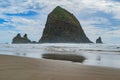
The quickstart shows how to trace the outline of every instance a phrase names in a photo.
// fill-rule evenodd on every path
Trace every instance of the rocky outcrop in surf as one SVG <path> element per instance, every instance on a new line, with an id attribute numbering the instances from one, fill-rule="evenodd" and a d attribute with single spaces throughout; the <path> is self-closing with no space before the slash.
<path id="1" fill-rule="evenodd" d="M 101 37 L 99 37 L 96 41 L 96 43 L 103 43 Z"/>
<path id="2" fill-rule="evenodd" d="M 13 38 L 12 42 L 13 44 L 16 43 L 14 44 L 25 43 L 31 43 L 31 42 L 30 38 L 29 40 L 26 33 L 22 38 L 21 35 L 19 33 Z"/>

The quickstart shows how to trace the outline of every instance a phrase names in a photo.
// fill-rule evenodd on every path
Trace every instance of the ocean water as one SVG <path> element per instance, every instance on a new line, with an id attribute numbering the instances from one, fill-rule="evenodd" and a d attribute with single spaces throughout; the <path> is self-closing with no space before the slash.
<path id="1" fill-rule="evenodd" d="M 58 43 L 54 44 L 0 44 L 0 55 L 9 55 L 20 56 L 27 57 L 38 58 L 42 58 L 42 54 L 49 53 L 54 53 L 59 54 L 57 53 L 66 54 L 74 54 L 81 55 L 87 58 L 86 59 L 82 64 L 85 65 L 102 66 L 107 67 L 120 68 L 120 45 L 114 44 L 69 44 L 61 43 Z M 79 64 L 81 64 L 80 62 Z"/>

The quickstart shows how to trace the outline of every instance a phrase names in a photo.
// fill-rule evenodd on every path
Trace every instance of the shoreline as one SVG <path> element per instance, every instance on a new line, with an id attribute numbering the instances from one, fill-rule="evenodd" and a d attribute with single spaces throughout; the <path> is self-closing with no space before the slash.
<path id="1" fill-rule="evenodd" d="M 13 56 L 4 55 L 0 55 L 0 80 L 119 80 L 120 78 L 120 69 L 111 68 L 101 67 L 94 66 L 90 66 L 79 64 L 74 63 L 67 61 L 60 61 L 44 59 L 39 59 L 29 58 Z"/>

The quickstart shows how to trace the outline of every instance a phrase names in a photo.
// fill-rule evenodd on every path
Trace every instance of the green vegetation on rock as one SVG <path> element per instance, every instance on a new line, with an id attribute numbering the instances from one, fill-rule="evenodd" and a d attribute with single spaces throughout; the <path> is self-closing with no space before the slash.
<path id="1" fill-rule="evenodd" d="M 79 25 L 79 22 L 74 15 L 70 13 L 66 10 L 62 8 L 59 6 L 57 6 L 50 14 L 49 16 L 52 16 L 52 19 L 61 20 L 62 21 L 66 21 L 72 24 Z M 72 15 L 72 16 L 71 17 L 71 15 Z"/>

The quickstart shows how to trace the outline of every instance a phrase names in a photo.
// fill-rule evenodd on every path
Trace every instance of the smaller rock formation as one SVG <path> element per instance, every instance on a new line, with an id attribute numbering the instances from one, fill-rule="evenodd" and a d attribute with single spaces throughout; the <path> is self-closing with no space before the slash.
<path id="1" fill-rule="evenodd" d="M 19 32 L 18 34 L 13 38 L 12 43 L 20 44 L 18 43 L 31 43 L 31 42 L 28 38 L 26 33 L 22 38 Z"/>
<path id="2" fill-rule="evenodd" d="M 96 43 L 103 43 L 101 37 L 99 37 L 96 41 Z"/>
<path id="3" fill-rule="evenodd" d="M 21 38 L 22 38 L 20 34 L 19 33 L 13 38 L 12 43 L 21 43 Z"/>
<path id="4" fill-rule="evenodd" d="M 31 43 L 31 39 L 30 41 L 28 38 L 26 33 L 23 37 L 23 43 Z"/>

